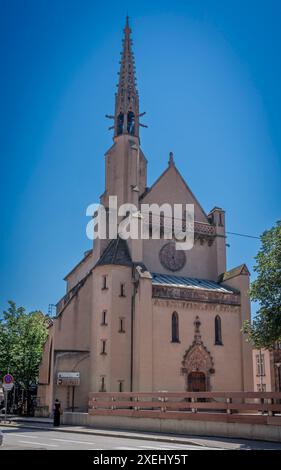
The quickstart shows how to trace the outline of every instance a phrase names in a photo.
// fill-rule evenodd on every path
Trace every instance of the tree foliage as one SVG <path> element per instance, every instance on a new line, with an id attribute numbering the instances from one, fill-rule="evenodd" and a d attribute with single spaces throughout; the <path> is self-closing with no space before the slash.
<path id="1" fill-rule="evenodd" d="M 13 301 L 9 301 L 8 309 L 4 311 L 0 323 L 0 374 L 4 375 L 9 372 L 13 375 L 17 383 L 26 391 L 31 384 L 37 383 L 38 377 L 39 366 L 43 351 L 44 344 L 47 338 L 48 332 L 47 333 L 48 319 L 41 311 L 34 311 L 27 314 L 23 307 L 17 307 Z"/>
<path id="2" fill-rule="evenodd" d="M 248 334 L 249 339 L 256 348 L 270 348 L 274 346 L 274 343 L 281 341 L 281 221 L 279 221 L 271 229 L 264 232 L 261 236 L 261 247 L 256 257 L 256 263 L 254 270 L 257 274 L 256 280 L 251 284 L 250 291 L 251 300 L 259 302 L 260 307 L 255 318 L 252 323 L 244 322 L 244 332 Z"/>

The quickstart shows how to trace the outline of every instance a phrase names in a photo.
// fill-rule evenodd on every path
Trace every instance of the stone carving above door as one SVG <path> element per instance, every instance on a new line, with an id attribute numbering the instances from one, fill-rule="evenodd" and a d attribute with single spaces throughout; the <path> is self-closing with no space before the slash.
<path id="1" fill-rule="evenodd" d="M 188 376 L 191 372 L 201 372 L 205 374 L 206 378 L 206 389 L 209 390 L 210 388 L 210 375 L 215 372 L 213 359 L 210 353 L 204 344 L 201 337 L 200 328 L 201 323 L 199 317 L 197 316 L 194 323 L 195 330 L 194 333 L 194 338 L 193 342 L 189 348 L 185 352 L 183 357 L 182 364 L 181 373 Z"/>

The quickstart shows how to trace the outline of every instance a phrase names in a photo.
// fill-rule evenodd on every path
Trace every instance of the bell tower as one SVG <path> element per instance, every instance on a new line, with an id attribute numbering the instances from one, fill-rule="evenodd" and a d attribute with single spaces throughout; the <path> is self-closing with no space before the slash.
<path id="1" fill-rule="evenodd" d="M 114 124 L 108 129 L 114 129 L 113 139 L 114 143 L 105 155 L 106 159 L 106 174 L 105 191 L 101 198 L 101 201 L 105 207 L 108 207 L 108 200 L 109 196 L 117 196 L 117 200 L 118 208 L 121 204 L 128 203 L 133 203 L 138 207 L 140 195 L 145 191 L 146 185 L 146 167 L 147 161 L 140 147 L 139 127 L 147 127 L 139 122 L 139 118 L 146 113 L 139 114 L 139 97 L 136 84 L 135 69 L 135 61 L 132 48 L 131 31 L 129 24 L 129 20 L 127 15 L 124 33 L 120 64 L 119 79 L 115 96 L 115 110 L 114 115 L 106 115 L 106 117 L 114 120 Z"/>

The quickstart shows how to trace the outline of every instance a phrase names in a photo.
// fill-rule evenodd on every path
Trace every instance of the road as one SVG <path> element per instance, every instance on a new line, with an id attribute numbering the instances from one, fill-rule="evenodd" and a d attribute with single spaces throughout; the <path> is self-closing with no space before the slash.
<path id="1" fill-rule="evenodd" d="M 68 433 L 52 430 L 48 430 L 17 427 L 10 428 L 6 427 L 0 427 L 4 434 L 4 442 L 1 450 L 31 449 L 58 450 L 135 450 L 143 451 L 146 450 L 172 450 L 177 451 L 211 449 L 215 447 L 204 447 L 200 446 L 161 442 L 146 440 L 131 439 L 119 437 L 112 437 L 91 435 L 87 435 L 79 433 Z"/>

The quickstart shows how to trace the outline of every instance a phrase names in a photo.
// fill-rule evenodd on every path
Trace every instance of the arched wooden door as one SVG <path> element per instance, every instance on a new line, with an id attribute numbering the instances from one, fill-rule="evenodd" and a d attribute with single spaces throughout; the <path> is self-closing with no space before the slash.
<path id="1" fill-rule="evenodd" d="M 188 374 L 188 391 L 195 392 L 201 392 L 206 391 L 206 377 L 204 373 L 202 372 L 195 371 Z"/>

